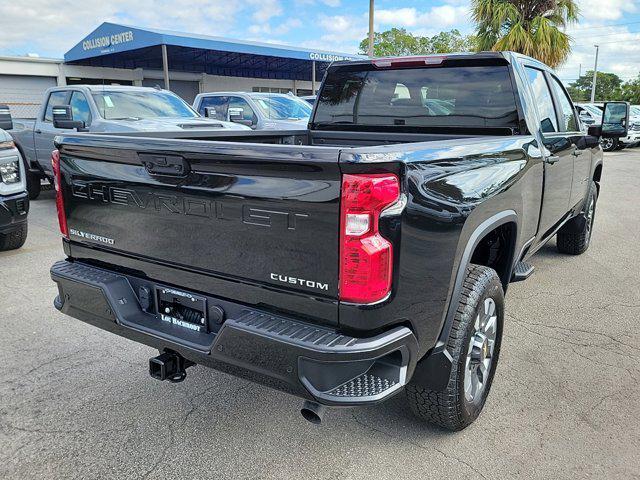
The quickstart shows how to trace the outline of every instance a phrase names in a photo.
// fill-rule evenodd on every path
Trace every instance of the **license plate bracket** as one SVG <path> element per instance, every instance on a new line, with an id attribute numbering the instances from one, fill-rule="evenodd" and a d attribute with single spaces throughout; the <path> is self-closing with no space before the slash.
<path id="1" fill-rule="evenodd" d="M 207 299 L 201 296 L 165 287 L 157 287 L 156 291 L 158 310 L 158 315 L 160 320 L 197 332 L 204 333 L 208 333 L 207 306 Z"/>

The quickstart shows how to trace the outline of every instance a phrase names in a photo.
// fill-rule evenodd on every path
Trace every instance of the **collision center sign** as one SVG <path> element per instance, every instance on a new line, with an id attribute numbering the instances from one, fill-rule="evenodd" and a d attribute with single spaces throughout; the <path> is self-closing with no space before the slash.
<path id="1" fill-rule="evenodd" d="M 133 31 L 130 30 L 110 35 L 101 36 L 85 40 L 82 43 L 82 47 L 84 51 L 96 49 L 105 49 L 116 45 L 133 42 L 134 38 Z"/>
<path id="2" fill-rule="evenodd" d="M 354 60 L 356 57 L 350 57 L 341 55 L 326 53 L 319 53 L 313 52 L 309 54 L 309 58 L 312 60 L 322 61 L 327 62 L 347 60 Z"/>

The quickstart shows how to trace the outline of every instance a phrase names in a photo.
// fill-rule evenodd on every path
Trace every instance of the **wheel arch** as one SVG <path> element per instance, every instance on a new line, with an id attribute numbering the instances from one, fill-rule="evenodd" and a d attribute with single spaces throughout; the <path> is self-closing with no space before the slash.
<path id="1" fill-rule="evenodd" d="M 600 162 L 595 166 L 593 173 L 592 179 L 596 184 L 597 189 L 599 195 L 600 191 L 600 185 L 602 173 L 603 164 L 604 163 Z"/>
<path id="2" fill-rule="evenodd" d="M 472 260 L 482 246 L 498 232 L 503 231 L 509 233 L 508 252 L 498 267 L 502 269 L 498 274 L 505 289 L 510 280 L 515 262 L 515 256 L 518 228 L 518 216 L 514 210 L 504 210 L 493 215 L 476 227 L 469 237 L 461 255 L 455 275 L 453 287 L 445 312 L 441 331 L 435 346 L 420 362 L 424 368 L 419 369 L 422 373 L 421 381 L 434 390 L 442 390 L 446 388 L 452 363 L 452 357 L 446 348 L 447 342 L 457 308 L 468 266 L 472 263 Z"/>

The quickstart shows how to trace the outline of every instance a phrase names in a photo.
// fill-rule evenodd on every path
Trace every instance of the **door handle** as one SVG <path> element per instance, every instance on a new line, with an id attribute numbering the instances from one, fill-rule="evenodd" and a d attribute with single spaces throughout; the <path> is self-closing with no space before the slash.
<path id="1" fill-rule="evenodd" d="M 584 152 L 583 150 L 575 149 L 572 153 L 573 156 L 576 157 L 577 157 L 583 154 Z"/>
<path id="2" fill-rule="evenodd" d="M 36 129 L 35 131 L 34 129 L 34 133 L 39 134 L 43 133 L 42 132 L 40 129 Z"/>
<path id="3" fill-rule="evenodd" d="M 545 162 L 549 164 L 554 164 L 560 160 L 560 156 L 556 155 L 550 155 L 545 158 Z"/>

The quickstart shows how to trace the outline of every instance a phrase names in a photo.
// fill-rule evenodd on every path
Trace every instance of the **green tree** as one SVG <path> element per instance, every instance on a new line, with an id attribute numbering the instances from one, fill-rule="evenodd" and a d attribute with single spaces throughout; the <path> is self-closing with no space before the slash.
<path id="1" fill-rule="evenodd" d="M 578 6 L 574 0 L 471 0 L 472 16 L 477 25 L 477 38 L 479 50 L 492 50 L 496 51 L 507 50 L 518 52 L 535 58 L 553 67 L 561 65 L 567 58 L 571 50 L 570 37 L 561 30 L 569 24 L 577 21 L 579 13 Z"/>
<path id="2" fill-rule="evenodd" d="M 475 50 L 475 37 L 471 36 L 464 36 L 456 29 L 446 32 L 441 32 L 433 37 L 413 35 L 404 29 L 393 28 L 387 31 L 374 33 L 374 55 L 378 57 L 389 56 L 423 55 L 428 54 L 457 52 Z M 365 38 L 360 44 L 360 52 L 366 53 L 368 46 L 368 38 Z"/>
<path id="3" fill-rule="evenodd" d="M 622 83 L 622 79 L 613 73 L 602 72 L 598 72 L 596 83 L 596 101 L 619 100 L 623 99 Z M 570 84 L 568 88 L 569 93 L 574 102 L 589 102 L 591 95 L 591 91 L 593 76 L 593 71 L 588 71 Z"/>
<path id="4" fill-rule="evenodd" d="M 623 85 L 622 90 L 622 99 L 629 102 L 633 105 L 640 105 L 640 73 L 636 79 L 630 80 Z"/>

